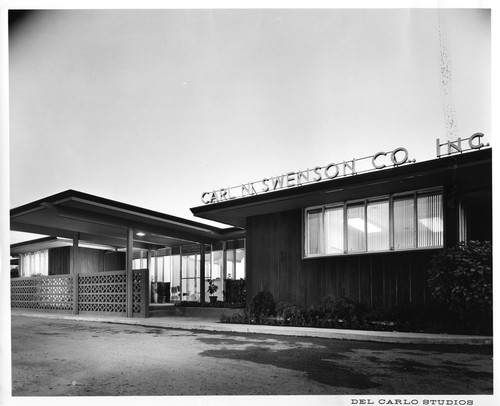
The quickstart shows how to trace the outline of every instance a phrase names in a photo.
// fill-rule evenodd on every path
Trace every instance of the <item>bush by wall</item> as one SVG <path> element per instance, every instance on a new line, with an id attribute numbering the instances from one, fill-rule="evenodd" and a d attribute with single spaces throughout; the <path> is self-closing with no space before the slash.
<path id="1" fill-rule="evenodd" d="M 241 324 L 249 324 L 250 322 L 250 317 L 249 317 L 247 309 L 244 309 L 243 311 L 239 313 L 235 313 L 228 315 L 224 314 L 220 316 L 220 321 L 224 323 Z"/>
<path id="2" fill-rule="evenodd" d="M 450 319 L 455 322 L 453 327 L 464 332 L 488 334 L 492 334 L 492 324 L 493 320 L 492 313 L 493 300 L 492 285 L 492 242 L 468 241 L 433 257 L 432 266 L 428 273 L 428 285 L 433 296 L 439 304 L 447 308 L 450 314 Z"/>
<path id="3" fill-rule="evenodd" d="M 261 291 L 256 294 L 252 299 L 249 305 L 248 310 L 249 317 L 257 323 L 259 323 L 261 319 L 275 316 L 275 309 L 276 305 L 272 294 L 268 291 Z"/>
<path id="4" fill-rule="evenodd" d="M 199 301 L 180 301 L 182 302 L 178 302 L 174 303 L 174 306 L 187 307 L 199 307 L 222 308 L 245 308 L 245 304 L 243 303 L 229 303 L 222 301 L 217 301 L 213 303 L 211 302 L 205 302 L 203 303 Z"/>
<path id="5" fill-rule="evenodd" d="M 225 279 L 225 288 L 224 295 L 226 303 L 246 303 L 246 281 L 243 279 L 236 280 L 234 279 Z"/>
<path id="6" fill-rule="evenodd" d="M 327 297 L 320 306 L 313 306 L 308 308 L 293 304 L 281 302 L 273 306 L 274 300 L 270 292 L 260 292 L 252 299 L 252 305 L 241 313 L 221 316 L 220 321 L 226 323 L 260 324 L 307 327 L 357 329 L 364 330 L 395 331 L 440 333 L 462 333 L 491 334 L 486 331 L 470 330 L 462 330 L 458 332 L 456 319 L 450 315 L 446 307 L 434 304 L 374 309 L 369 311 L 361 304 L 345 298 Z"/>

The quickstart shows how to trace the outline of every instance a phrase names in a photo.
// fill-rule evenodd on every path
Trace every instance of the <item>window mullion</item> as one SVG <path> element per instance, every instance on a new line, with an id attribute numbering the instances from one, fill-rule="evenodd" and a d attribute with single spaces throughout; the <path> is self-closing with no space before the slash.
<path id="1" fill-rule="evenodd" d="M 320 253 L 324 255 L 326 252 L 326 248 L 325 250 L 326 244 L 326 239 L 327 237 L 325 231 L 326 227 L 325 226 L 325 208 L 323 205 L 321 213 L 320 230 L 320 234 L 322 237 L 319 242 L 321 245 L 319 248 Z"/>
<path id="2" fill-rule="evenodd" d="M 344 219 L 343 223 L 344 243 L 344 253 L 347 254 L 348 252 L 348 234 L 347 215 L 347 204 L 345 201 L 343 204 L 343 215 Z"/>
<path id="3" fill-rule="evenodd" d="M 394 206 L 393 208 L 394 202 L 393 195 L 390 195 L 389 198 L 389 248 L 390 250 L 394 250 L 394 243 L 395 239 L 394 234 Z"/>
<path id="4" fill-rule="evenodd" d="M 414 240 L 414 248 L 417 248 L 418 246 L 418 212 L 417 207 L 418 203 L 417 196 L 417 192 L 414 192 L 414 198 L 413 196 L 414 202 L 414 231 L 415 235 Z"/>
<path id="5" fill-rule="evenodd" d="M 366 253 L 368 250 L 368 220 L 367 205 L 367 201 L 365 198 L 364 203 L 364 239 L 365 243 L 364 250 Z"/>

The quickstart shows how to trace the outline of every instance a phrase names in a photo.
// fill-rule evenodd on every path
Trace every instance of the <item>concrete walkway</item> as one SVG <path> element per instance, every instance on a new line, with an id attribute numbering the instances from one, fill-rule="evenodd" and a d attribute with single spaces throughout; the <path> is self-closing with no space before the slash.
<path id="1" fill-rule="evenodd" d="M 230 333 L 246 333 L 324 338 L 345 340 L 369 341 L 404 344 L 439 344 L 462 345 L 490 345 L 493 341 L 493 337 L 483 336 L 415 333 L 337 329 L 328 329 L 304 327 L 275 326 L 221 323 L 217 320 L 202 318 L 172 316 L 167 317 L 132 318 L 122 317 L 61 314 L 53 312 L 31 311 L 11 309 L 12 316 L 38 317 L 48 319 L 58 319 L 107 323 L 187 330 L 195 330 Z"/>

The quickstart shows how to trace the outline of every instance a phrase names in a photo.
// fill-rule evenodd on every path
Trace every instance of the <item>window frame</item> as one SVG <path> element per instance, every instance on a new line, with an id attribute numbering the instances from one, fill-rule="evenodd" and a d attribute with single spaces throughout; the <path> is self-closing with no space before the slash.
<path id="1" fill-rule="evenodd" d="M 442 187 L 415 190 L 382 195 L 361 199 L 339 201 L 326 204 L 306 207 L 302 210 L 302 259 L 310 259 L 328 257 L 336 257 L 350 255 L 363 255 L 378 254 L 392 252 L 399 252 L 443 249 L 445 240 L 445 225 L 444 192 Z M 441 231 L 441 244 L 432 246 L 418 246 L 419 242 L 419 228 L 422 227 L 419 223 L 418 214 L 418 198 L 435 194 L 439 195 L 441 199 L 440 206 L 442 230 Z M 378 202 L 388 202 L 388 216 L 389 248 L 378 250 L 368 250 L 368 232 L 367 234 L 368 221 L 367 212 L 369 203 L 375 203 Z M 406 197 L 411 198 L 413 202 L 413 223 L 414 227 L 412 239 L 413 243 L 411 247 L 395 248 L 395 235 L 394 200 Z M 361 202 L 364 206 L 364 250 L 358 251 L 349 251 L 348 246 L 348 222 L 347 209 L 351 206 L 359 205 Z M 333 253 L 327 253 L 326 216 L 325 214 L 328 209 L 334 209 L 336 208 L 342 208 L 343 212 L 343 229 L 342 234 L 343 252 Z M 312 254 L 307 252 L 310 248 L 310 242 L 308 218 L 308 213 L 312 211 L 321 211 L 320 227 L 319 252 Z"/>

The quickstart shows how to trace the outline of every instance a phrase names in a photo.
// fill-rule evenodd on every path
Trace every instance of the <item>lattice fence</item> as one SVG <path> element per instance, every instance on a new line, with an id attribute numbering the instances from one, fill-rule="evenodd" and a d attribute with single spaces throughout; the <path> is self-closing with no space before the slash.
<path id="1" fill-rule="evenodd" d="M 79 312 L 117 313 L 126 313 L 126 276 L 125 271 L 114 271 L 114 272 L 83 274 L 78 274 L 78 308 Z"/>
<path id="2" fill-rule="evenodd" d="M 126 275 L 125 271 L 114 271 L 112 272 L 106 272 L 78 275 L 78 306 L 79 312 L 106 313 L 106 314 L 125 315 L 127 307 L 126 301 L 127 297 Z M 138 316 L 147 317 L 149 304 L 148 270 L 133 270 L 133 312 L 134 316 Z"/>
<path id="3" fill-rule="evenodd" d="M 150 296 L 149 291 L 150 285 L 149 276 L 149 272 L 147 268 L 142 270 L 133 270 L 133 312 L 138 316 L 144 317 L 148 317 Z"/>
<path id="4" fill-rule="evenodd" d="M 75 299 L 73 288 L 74 284 L 73 275 L 49 276 L 26 278 L 11 278 L 11 308 L 45 309 L 73 311 L 75 309 L 74 300 L 78 301 L 77 307 L 78 313 L 93 313 L 119 315 L 126 315 L 127 305 L 126 271 L 115 271 L 111 272 L 89 273 L 77 273 L 77 290 L 78 294 Z M 149 306 L 149 274 L 147 270 L 133 270 L 133 315 L 137 317 L 147 317 Z"/>
<path id="5" fill-rule="evenodd" d="M 15 278 L 11 279 L 11 304 L 12 308 L 18 308 L 73 311 L 73 279 L 72 275 L 60 275 L 58 276 L 30 277 Z"/>

